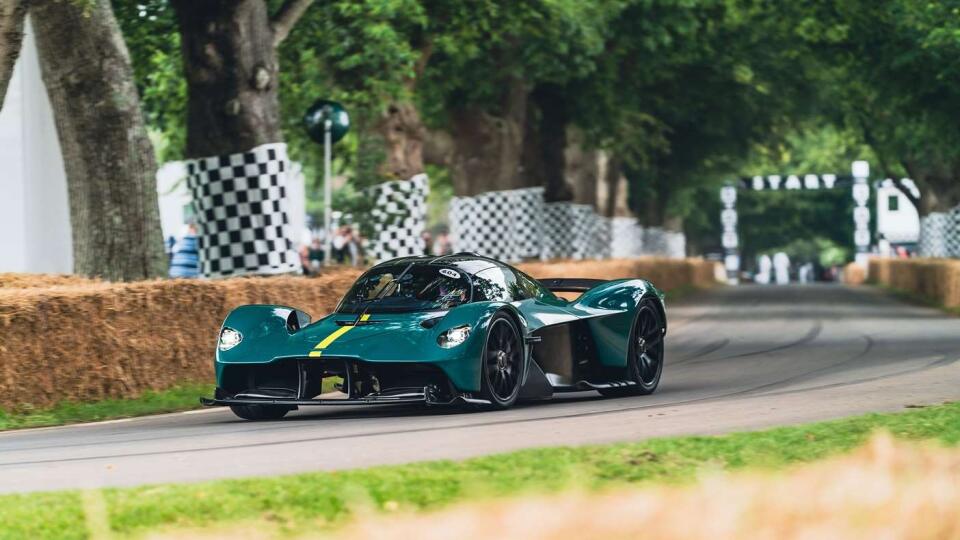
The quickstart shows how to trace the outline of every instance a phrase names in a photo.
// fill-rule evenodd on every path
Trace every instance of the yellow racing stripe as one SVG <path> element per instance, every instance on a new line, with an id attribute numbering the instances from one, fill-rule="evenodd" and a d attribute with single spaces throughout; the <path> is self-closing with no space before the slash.
<path id="1" fill-rule="evenodd" d="M 314 351 L 309 354 L 310 357 L 321 356 L 321 350 L 326 348 L 341 336 L 354 328 L 353 324 L 348 326 L 344 326 L 337 329 L 317 344 Z M 368 313 L 361 316 L 360 322 L 368 320 L 370 316 Z"/>

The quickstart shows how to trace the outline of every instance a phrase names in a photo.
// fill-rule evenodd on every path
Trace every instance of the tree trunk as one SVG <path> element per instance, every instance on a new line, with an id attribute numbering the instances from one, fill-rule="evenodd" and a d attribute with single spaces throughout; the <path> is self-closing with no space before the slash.
<path id="1" fill-rule="evenodd" d="M 946 212 L 960 204 L 960 181 L 956 181 L 960 174 L 960 167 L 943 166 L 939 167 L 923 166 L 909 160 L 903 160 L 903 165 L 907 172 L 917 185 L 921 193 L 920 199 L 916 202 L 919 214 L 924 217 L 932 212 Z M 906 192 L 898 183 L 897 187 Z M 909 199 L 913 200 L 913 196 L 908 194 Z"/>
<path id="2" fill-rule="evenodd" d="M 960 205 L 960 182 L 949 179 L 935 179 L 927 177 L 918 182 L 921 188 L 921 196 L 918 209 L 921 216 L 925 216 L 932 212 L 946 212 Z"/>
<path id="3" fill-rule="evenodd" d="M 566 179 L 567 165 L 566 161 L 567 139 L 567 114 L 565 98 L 560 88 L 550 84 L 538 86 L 530 96 L 539 113 L 538 130 L 543 172 L 544 198 L 548 202 L 573 200 L 574 193 Z M 593 200 L 595 204 L 595 189 Z"/>
<path id="4" fill-rule="evenodd" d="M 380 175 L 387 178 L 406 180 L 424 171 L 424 140 L 426 136 L 426 131 L 420 117 L 419 112 L 414 104 L 409 102 L 397 102 L 389 105 L 387 110 L 381 118 L 376 127 L 376 131 L 383 139 L 385 147 L 385 158 L 380 167 Z"/>
<path id="5" fill-rule="evenodd" d="M 607 160 L 605 169 L 603 173 L 602 188 L 598 196 L 602 195 L 602 206 L 601 213 L 607 217 L 626 217 L 630 215 L 627 200 L 628 185 L 624 176 L 622 163 L 618 156 L 610 155 Z"/>
<path id="6" fill-rule="evenodd" d="M 488 191 L 512 189 L 522 187 L 521 162 L 528 93 L 525 82 L 518 78 L 512 78 L 506 86 L 499 115 L 495 116 L 478 108 L 468 108 L 453 112 L 451 126 L 451 134 L 453 138 L 453 154 L 451 158 L 451 171 L 455 195 L 462 196 L 474 195 Z"/>
<path id="7" fill-rule="evenodd" d="M 0 5 L 0 109 L 2 109 L 5 96 L 16 61 L 19 55 L 23 39 L 23 28 L 27 7 L 27 0 L 4 0 Z"/>
<path id="8" fill-rule="evenodd" d="M 33 27 L 36 33 L 42 75 L 52 107 L 67 175 L 75 267 L 76 273 L 116 280 L 134 280 L 160 276 L 166 273 L 166 262 L 161 235 L 156 187 L 156 166 L 153 149 L 146 132 L 128 53 L 108 0 L 97 0 L 86 8 L 54 0 L 34 0 L 31 5 Z"/>
<path id="9" fill-rule="evenodd" d="M 181 37 L 183 61 L 188 87 L 186 157 L 220 156 L 243 152 L 263 144 L 282 141 L 277 91 L 278 85 L 278 65 L 273 31 L 265 0 L 174 0 Z"/>

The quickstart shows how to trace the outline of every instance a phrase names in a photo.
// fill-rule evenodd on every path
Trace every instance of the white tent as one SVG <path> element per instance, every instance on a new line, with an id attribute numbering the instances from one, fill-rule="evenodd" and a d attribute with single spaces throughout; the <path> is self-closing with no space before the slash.
<path id="1" fill-rule="evenodd" d="M 68 273 L 72 271 L 72 253 L 66 179 L 52 112 L 41 77 L 38 54 L 29 20 L 25 23 L 25 39 L 0 114 L 0 163 L 2 167 L 0 178 L 0 272 L 35 272 Z"/>

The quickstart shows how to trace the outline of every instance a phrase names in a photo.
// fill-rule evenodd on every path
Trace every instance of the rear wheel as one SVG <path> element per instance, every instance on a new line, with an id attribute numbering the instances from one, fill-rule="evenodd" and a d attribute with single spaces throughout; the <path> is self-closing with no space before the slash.
<path id="1" fill-rule="evenodd" d="M 276 420 L 284 417 L 291 409 L 285 406 L 267 405 L 254 405 L 230 405 L 231 411 L 237 416 L 243 419 L 256 421 L 265 420 Z"/>
<path id="2" fill-rule="evenodd" d="M 634 385 L 598 390 L 602 395 L 615 397 L 651 394 L 655 391 L 659 383 L 663 367 L 665 325 L 655 300 L 647 298 L 642 300 L 639 306 L 630 338 L 627 366 L 628 378 Z"/>
<path id="3" fill-rule="evenodd" d="M 517 326 L 509 316 L 503 313 L 498 313 L 491 319 L 482 358 L 481 372 L 481 394 L 483 398 L 489 400 L 494 408 L 508 408 L 516 402 L 523 377 L 524 361 L 523 347 Z"/>

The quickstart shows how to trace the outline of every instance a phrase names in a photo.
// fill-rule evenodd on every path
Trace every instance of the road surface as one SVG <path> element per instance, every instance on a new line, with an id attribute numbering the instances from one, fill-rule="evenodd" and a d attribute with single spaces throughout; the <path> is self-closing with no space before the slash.
<path id="1" fill-rule="evenodd" d="M 228 410 L 218 409 L 67 427 L 0 433 L 0 492 L 28 491 L 189 481 L 361 467 L 445 458 L 456 459 L 529 447 L 597 443 L 686 434 L 710 434 L 819 420 L 875 411 L 896 411 L 908 406 L 960 400 L 960 320 L 935 310 L 902 304 L 875 290 L 832 285 L 774 287 L 745 286 L 721 288 L 696 295 L 667 309 L 670 322 L 666 362 L 660 390 L 652 396 L 604 400 L 594 393 L 570 394 L 546 403 L 525 404 L 503 412 L 457 413 L 445 410 L 410 408 L 315 408 L 297 412 L 280 421 L 255 423 L 239 421 Z"/>

